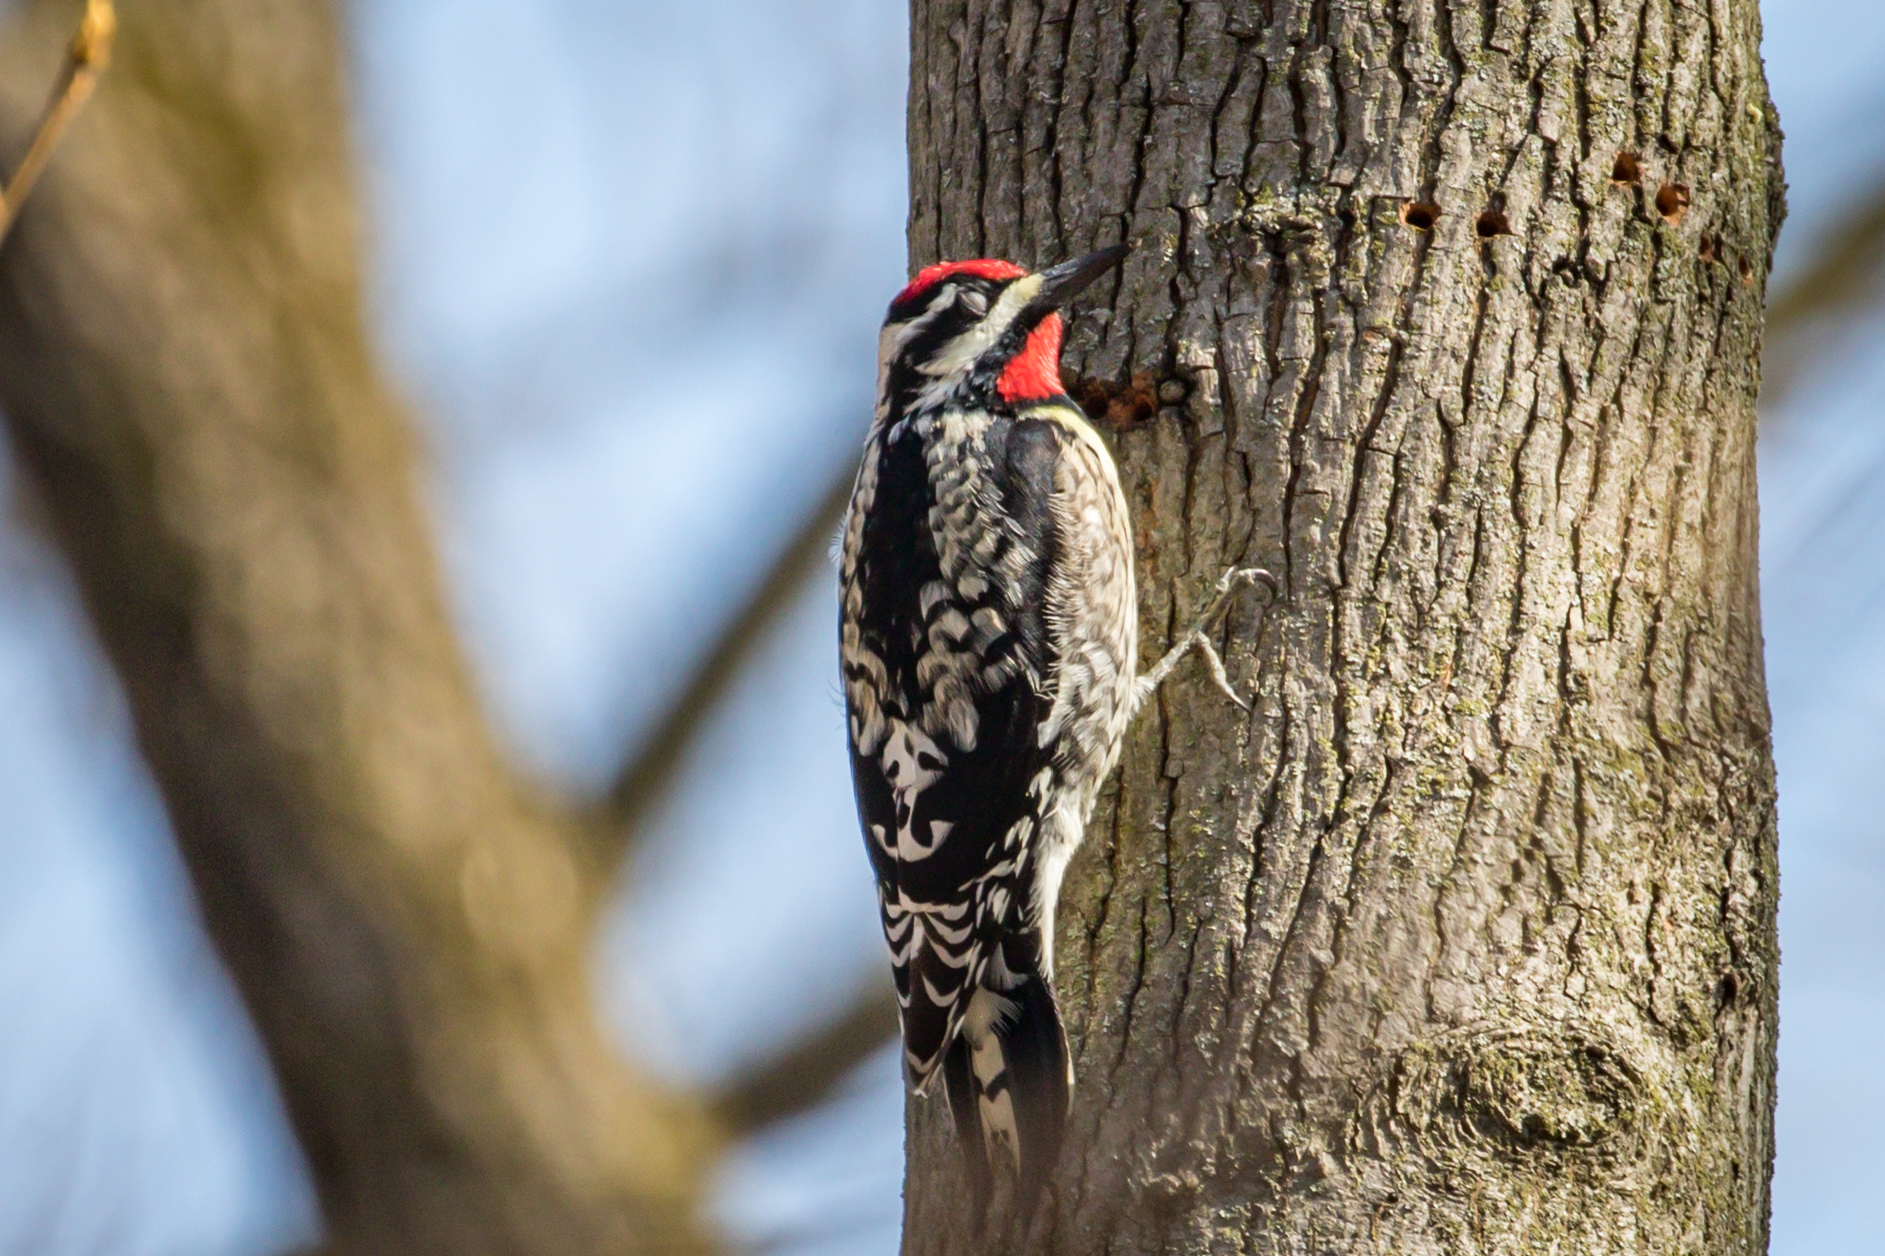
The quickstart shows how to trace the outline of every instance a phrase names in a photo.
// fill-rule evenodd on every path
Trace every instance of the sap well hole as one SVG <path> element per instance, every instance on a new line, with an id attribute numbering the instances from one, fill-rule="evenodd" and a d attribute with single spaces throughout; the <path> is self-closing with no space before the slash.
<path id="1" fill-rule="evenodd" d="M 1685 185 L 1674 183 L 1664 183 L 1658 191 L 1655 198 L 1655 206 L 1658 213 L 1671 226 L 1679 223 L 1691 204 L 1690 189 Z"/>
<path id="2" fill-rule="evenodd" d="M 1441 213 L 1440 207 L 1435 203 L 1419 201 L 1408 201 L 1401 206 L 1400 219 L 1403 224 L 1418 231 L 1431 231 Z"/>
<path id="3" fill-rule="evenodd" d="M 1480 215 L 1475 224 L 1475 233 L 1480 240 L 1489 240 L 1495 237 L 1513 234 L 1505 213 L 1495 210 L 1488 210 Z"/>

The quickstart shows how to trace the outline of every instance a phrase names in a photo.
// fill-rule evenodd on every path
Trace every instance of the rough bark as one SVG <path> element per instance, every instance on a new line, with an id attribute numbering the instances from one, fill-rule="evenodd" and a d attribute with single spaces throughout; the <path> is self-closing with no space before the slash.
<path id="1" fill-rule="evenodd" d="M 337 21 L 320 0 L 174 0 L 124 4 L 115 64 L 0 253 L 0 391 L 13 447 L 34 481 L 127 694 L 210 930 L 260 1030 L 318 1192 L 332 1252 L 545 1254 L 705 1249 L 697 1200 L 723 1133 L 708 1096 L 670 1093 L 624 1062 L 602 1032 L 591 999 L 592 922 L 612 872 L 579 808 L 550 806 L 507 768 L 483 720 L 448 618 L 424 514 L 409 416 L 378 370 L 364 324 Z M 18 153 L 79 9 L 47 0 L 14 15 L 0 48 L 0 128 Z M 855 1059 L 882 1038 L 866 1024 L 840 1046 Z"/>
<path id="2" fill-rule="evenodd" d="M 1066 363 L 1075 395 L 1107 416 L 1135 510 L 1148 657 L 1231 564 L 1267 566 L 1285 586 L 1276 607 L 1241 606 L 1224 637 L 1233 679 L 1257 698 L 1248 717 L 1183 671 L 1139 724 L 1063 891 L 1059 973 L 1079 1074 L 1067 1147 L 1028 1248 L 1046 1252 L 1764 1252 L 1776 1031 L 1775 810 L 1758 607 L 1754 438 L 1761 299 L 1782 207 L 1778 125 L 1763 84 L 1756 0 L 1139 0 L 913 0 L 910 261 L 992 254 L 1038 265 L 1125 238 L 1140 242 L 1117 286 L 1071 322 Z M 905 1251 L 976 1251 L 944 1104 L 910 1103 Z"/>

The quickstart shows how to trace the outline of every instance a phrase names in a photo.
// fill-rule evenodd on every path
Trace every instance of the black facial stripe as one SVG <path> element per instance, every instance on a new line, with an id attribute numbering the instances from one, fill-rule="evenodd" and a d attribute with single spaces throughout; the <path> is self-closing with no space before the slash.
<path id="1" fill-rule="evenodd" d="M 913 365 L 931 360 L 948 344 L 973 327 L 978 319 L 957 307 L 952 307 L 933 319 L 911 340 L 903 347 L 899 360 Z"/>
<path id="2" fill-rule="evenodd" d="M 891 423 L 902 416 L 910 399 L 932 380 L 917 368 L 940 353 L 946 345 L 973 326 L 975 319 L 953 306 L 934 318 L 910 342 L 906 343 L 888 366 L 887 393 L 892 405 Z"/>
<path id="3" fill-rule="evenodd" d="M 1005 330 L 1002 336 L 989 350 L 982 354 L 970 376 L 970 386 L 979 392 L 991 388 L 1012 359 L 1021 352 L 1028 338 L 1054 309 L 1052 305 L 1040 302 L 1032 302 L 1020 311 Z"/>
<path id="4" fill-rule="evenodd" d="M 887 313 L 886 322 L 906 322 L 923 315 L 943 288 L 953 284 L 959 292 L 972 289 L 986 296 L 990 309 L 1010 280 L 993 281 L 980 276 L 960 274 L 942 279 L 912 296 L 893 303 Z M 944 316 L 961 309 L 958 296 Z M 964 312 L 965 325 L 973 322 L 975 317 Z"/>

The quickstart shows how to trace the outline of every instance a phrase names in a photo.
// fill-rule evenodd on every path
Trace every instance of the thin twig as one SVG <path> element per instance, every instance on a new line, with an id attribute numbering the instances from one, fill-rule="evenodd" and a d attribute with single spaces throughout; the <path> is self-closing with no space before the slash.
<path id="1" fill-rule="evenodd" d="M 72 119 L 87 101 L 108 64 L 116 28 L 116 16 L 111 0 L 88 0 L 77 31 L 68 49 L 61 75 L 26 154 L 0 196 L 0 242 L 6 238 L 22 204 L 39 177 Z"/>

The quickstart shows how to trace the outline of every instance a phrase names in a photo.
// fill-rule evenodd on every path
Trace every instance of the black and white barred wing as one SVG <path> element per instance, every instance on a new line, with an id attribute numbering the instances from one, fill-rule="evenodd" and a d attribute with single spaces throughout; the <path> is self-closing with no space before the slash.
<path id="1" fill-rule="evenodd" d="M 1047 520 L 1047 510 L 1016 510 L 1030 496 L 1049 497 L 1059 437 L 1048 429 L 987 417 L 962 424 L 957 439 L 981 441 L 989 456 L 960 463 L 995 469 L 983 476 L 946 462 L 938 469 L 914 432 L 868 449 L 847 525 L 843 563 L 843 650 L 854 781 L 859 812 L 876 877 L 902 1012 L 906 1069 L 913 1087 L 925 1088 L 961 1029 L 972 991 L 986 983 L 1007 984 L 1008 971 L 1037 972 L 1039 960 L 1026 918 L 1032 906 L 1031 862 L 1047 757 L 1039 736 L 1052 704 L 1041 679 L 1048 666 L 1044 586 L 1050 537 L 1031 534 L 1024 519 Z"/>
<path id="2" fill-rule="evenodd" d="M 883 925 L 891 951 L 901 1009 L 907 1070 L 915 1087 L 925 1087 L 960 1030 L 973 990 L 991 981 L 990 969 L 1034 971 L 1033 945 L 1016 931 L 1025 906 L 1025 877 L 1035 802 L 1028 797 L 1028 736 L 1036 722 L 1032 712 L 1013 721 L 1014 737 L 982 737 L 973 751 L 925 746 L 915 729 L 909 746 L 899 744 L 905 727 L 900 721 L 885 754 L 874 762 L 857 757 L 859 800 L 877 868 Z M 983 700 L 984 713 L 997 719 L 1039 704 L 1012 692 Z M 922 765 L 932 754 L 937 767 Z"/>

